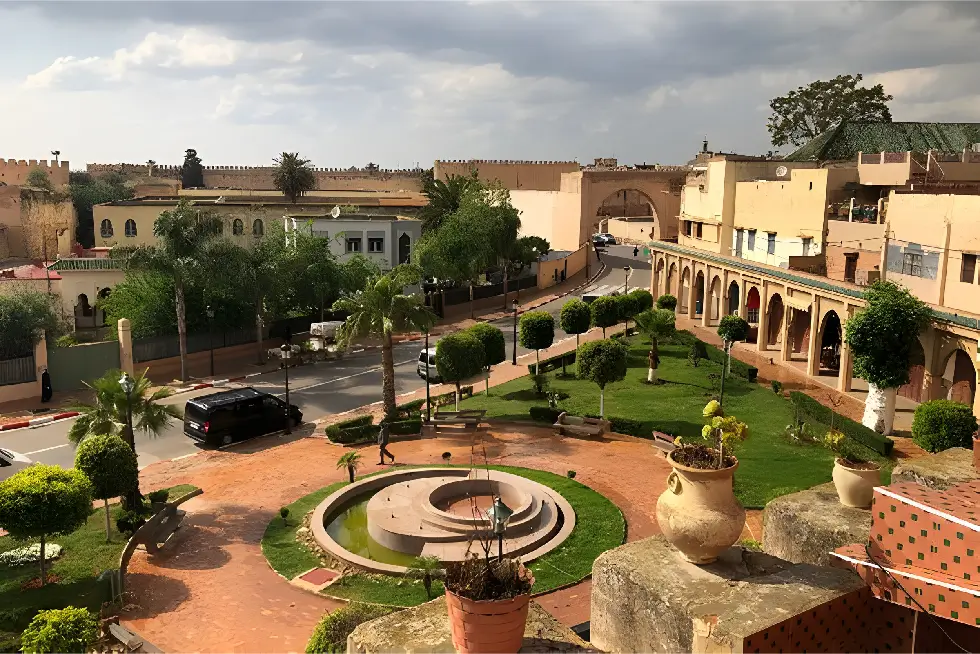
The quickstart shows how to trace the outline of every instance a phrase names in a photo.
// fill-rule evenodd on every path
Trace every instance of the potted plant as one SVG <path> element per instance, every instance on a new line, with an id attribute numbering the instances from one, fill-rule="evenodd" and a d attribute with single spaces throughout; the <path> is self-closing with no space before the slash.
<path id="1" fill-rule="evenodd" d="M 667 457 L 673 469 L 667 480 L 667 489 L 659 498 L 657 504 L 657 521 L 665 537 L 691 563 L 702 565 L 715 561 L 718 555 L 737 541 L 744 527 L 745 511 L 733 494 L 733 476 L 739 462 L 732 454 L 735 445 L 748 437 L 747 425 L 732 416 L 724 416 L 720 403 L 713 400 L 704 407 L 703 414 L 707 422 L 702 431 L 704 442 L 695 444 L 681 443 Z"/>
<path id="2" fill-rule="evenodd" d="M 876 463 L 869 461 L 860 453 L 855 445 L 842 432 L 833 429 L 824 436 L 824 444 L 837 455 L 832 475 L 833 481 L 841 503 L 848 507 L 867 508 L 872 504 L 874 486 L 880 485 L 880 466 Z"/>

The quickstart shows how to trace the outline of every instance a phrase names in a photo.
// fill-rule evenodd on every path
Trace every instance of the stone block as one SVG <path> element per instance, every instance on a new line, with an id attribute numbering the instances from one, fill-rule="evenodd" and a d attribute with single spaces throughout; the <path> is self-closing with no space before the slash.
<path id="1" fill-rule="evenodd" d="M 348 638 L 347 654 L 363 654 L 385 652 L 398 652 L 406 654 L 429 652 L 436 653 L 454 653 L 445 599 L 443 595 L 436 600 L 364 623 L 355 628 Z M 559 622 L 533 600 L 530 605 L 522 652 L 595 652 L 588 644 Z"/>
<path id="2" fill-rule="evenodd" d="M 591 603 L 591 642 L 599 649 L 612 652 L 741 652 L 749 638 L 777 625 L 785 627 L 790 618 L 815 609 L 863 588 L 864 584 L 858 576 L 848 571 L 805 564 L 794 564 L 764 553 L 732 548 L 723 553 L 715 563 L 703 566 L 689 564 L 659 535 L 604 552 L 594 563 Z"/>
<path id="3" fill-rule="evenodd" d="M 841 504 L 833 483 L 827 483 L 807 490 L 782 496 L 773 500 L 766 506 L 763 516 L 763 549 L 766 553 L 794 563 L 807 563 L 821 565 L 830 565 L 830 552 L 842 546 L 867 540 L 872 521 L 871 510 L 848 507 Z"/>
<path id="4" fill-rule="evenodd" d="M 892 470 L 892 483 L 905 482 L 913 482 L 937 490 L 946 490 L 952 486 L 977 480 L 980 476 L 973 464 L 973 453 L 970 449 L 956 447 L 941 452 L 904 460 Z"/>

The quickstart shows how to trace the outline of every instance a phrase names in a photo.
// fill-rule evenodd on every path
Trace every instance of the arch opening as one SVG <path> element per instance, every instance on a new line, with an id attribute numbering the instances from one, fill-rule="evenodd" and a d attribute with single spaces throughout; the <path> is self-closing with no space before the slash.
<path id="1" fill-rule="evenodd" d="M 837 311 L 831 310 L 824 316 L 820 330 L 820 349 L 819 356 L 820 366 L 820 375 L 825 371 L 835 376 L 840 374 L 840 357 L 842 342 L 842 325 Z"/>
<path id="2" fill-rule="evenodd" d="M 767 321 L 768 325 L 765 343 L 768 345 L 775 345 L 779 343 L 785 311 L 785 308 L 781 297 L 778 293 L 774 293 L 770 298 L 767 310 L 768 319 Z"/>
<path id="3" fill-rule="evenodd" d="M 945 397 L 949 400 L 973 406 L 976 389 L 976 372 L 970 355 L 961 349 L 957 349 L 947 360 L 943 375 L 943 384 L 946 391 Z"/>
<path id="4" fill-rule="evenodd" d="M 728 298 L 727 315 L 738 315 L 740 304 L 740 287 L 737 281 L 733 281 L 729 284 L 728 293 Z"/>
<path id="5" fill-rule="evenodd" d="M 898 395 L 902 396 L 915 402 L 921 402 L 929 398 L 924 398 L 923 388 L 924 384 L 926 365 L 924 348 L 918 338 L 914 340 L 909 357 L 909 362 L 910 366 L 909 370 L 910 376 L 909 382 L 898 389 Z"/>
<path id="6" fill-rule="evenodd" d="M 696 278 L 695 290 L 696 294 L 695 299 L 695 315 L 703 315 L 705 300 L 705 280 L 703 272 L 698 271 Z"/>

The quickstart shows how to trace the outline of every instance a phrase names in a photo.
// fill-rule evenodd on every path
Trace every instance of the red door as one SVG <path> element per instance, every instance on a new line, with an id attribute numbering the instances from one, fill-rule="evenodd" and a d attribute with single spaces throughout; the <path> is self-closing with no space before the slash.
<path id="1" fill-rule="evenodd" d="M 922 393 L 925 370 L 925 364 L 924 351 L 920 343 L 916 338 L 910 357 L 910 382 L 898 388 L 898 395 L 905 397 L 916 402 L 922 402 Z"/>
<path id="2" fill-rule="evenodd" d="M 965 404 L 972 407 L 974 398 L 976 378 L 976 373 L 969 356 L 961 350 L 957 350 L 956 355 L 953 378 L 953 382 L 948 395 L 948 399 Z"/>

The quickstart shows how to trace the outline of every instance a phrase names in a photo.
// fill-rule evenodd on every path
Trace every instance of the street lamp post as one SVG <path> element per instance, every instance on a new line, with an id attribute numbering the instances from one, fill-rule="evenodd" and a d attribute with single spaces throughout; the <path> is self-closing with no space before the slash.
<path id="1" fill-rule="evenodd" d="M 282 355 L 285 380 L 285 400 L 286 404 L 285 411 L 286 418 L 285 431 L 286 435 L 291 434 L 291 408 L 289 396 L 288 363 L 291 352 L 291 346 L 287 343 L 283 343 L 280 348 Z"/>
<path id="2" fill-rule="evenodd" d="M 513 339 L 512 364 L 516 366 L 517 364 L 517 354 L 518 338 L 517 334 L 518 324 L 518 304 L 515 299 L 513 302 Z"/>
<path id="3" fill-rule="evenodd" d="M 625 274 L 625 278 L 624 293 L 628 293 L 628 280 L 629 274 L 631 270 L 630 266 L 624 266 L 623 269 Z"/>
<path id="4" fill-rule="evenodd" d="M 211 306 L 207 304 L 206 309 L 206 314 L 208 322 L 210 359 L 210 375 L 213 380 L 215 375 L 214 358 L 213 333 L 212 323 L 213 325 L 214 312 Z"/>
<path id="5" fill-rule="evenodd" d="M 498 544 L 498 561 L 502 559 L 503 553 L 503 536 L 510 519 L 513 514 L 513 510 L 505 504 L 498 495 L 491 507 L 486 513 L 491 522 L 494 534 L 497 538 Z"/>
<path id="6" fill-rule="evenodd" d="M 132 422 L 132 406 L 131 402 L 132 394 L 135 388 L 135 382 L 125 371 L 119 381 L 120 386 L 124 392 L 126 397 L 126 438 L 135 455 L 135 441 Z M 126 508 L 132 509 L 140 505 L 141 501 L 138 486 L 127 494 L 124 499 Z"/>
<path id="7" fill-rule="evenodd" d="M 425 350 L 424 354 L 425 358 L 425 369 L 426 373 L 425 377 L 426 387 L 426 421 L 427 423 L 431 421 L 430 390 L 429 341 L 429 331 L 425 329 Z"/>

